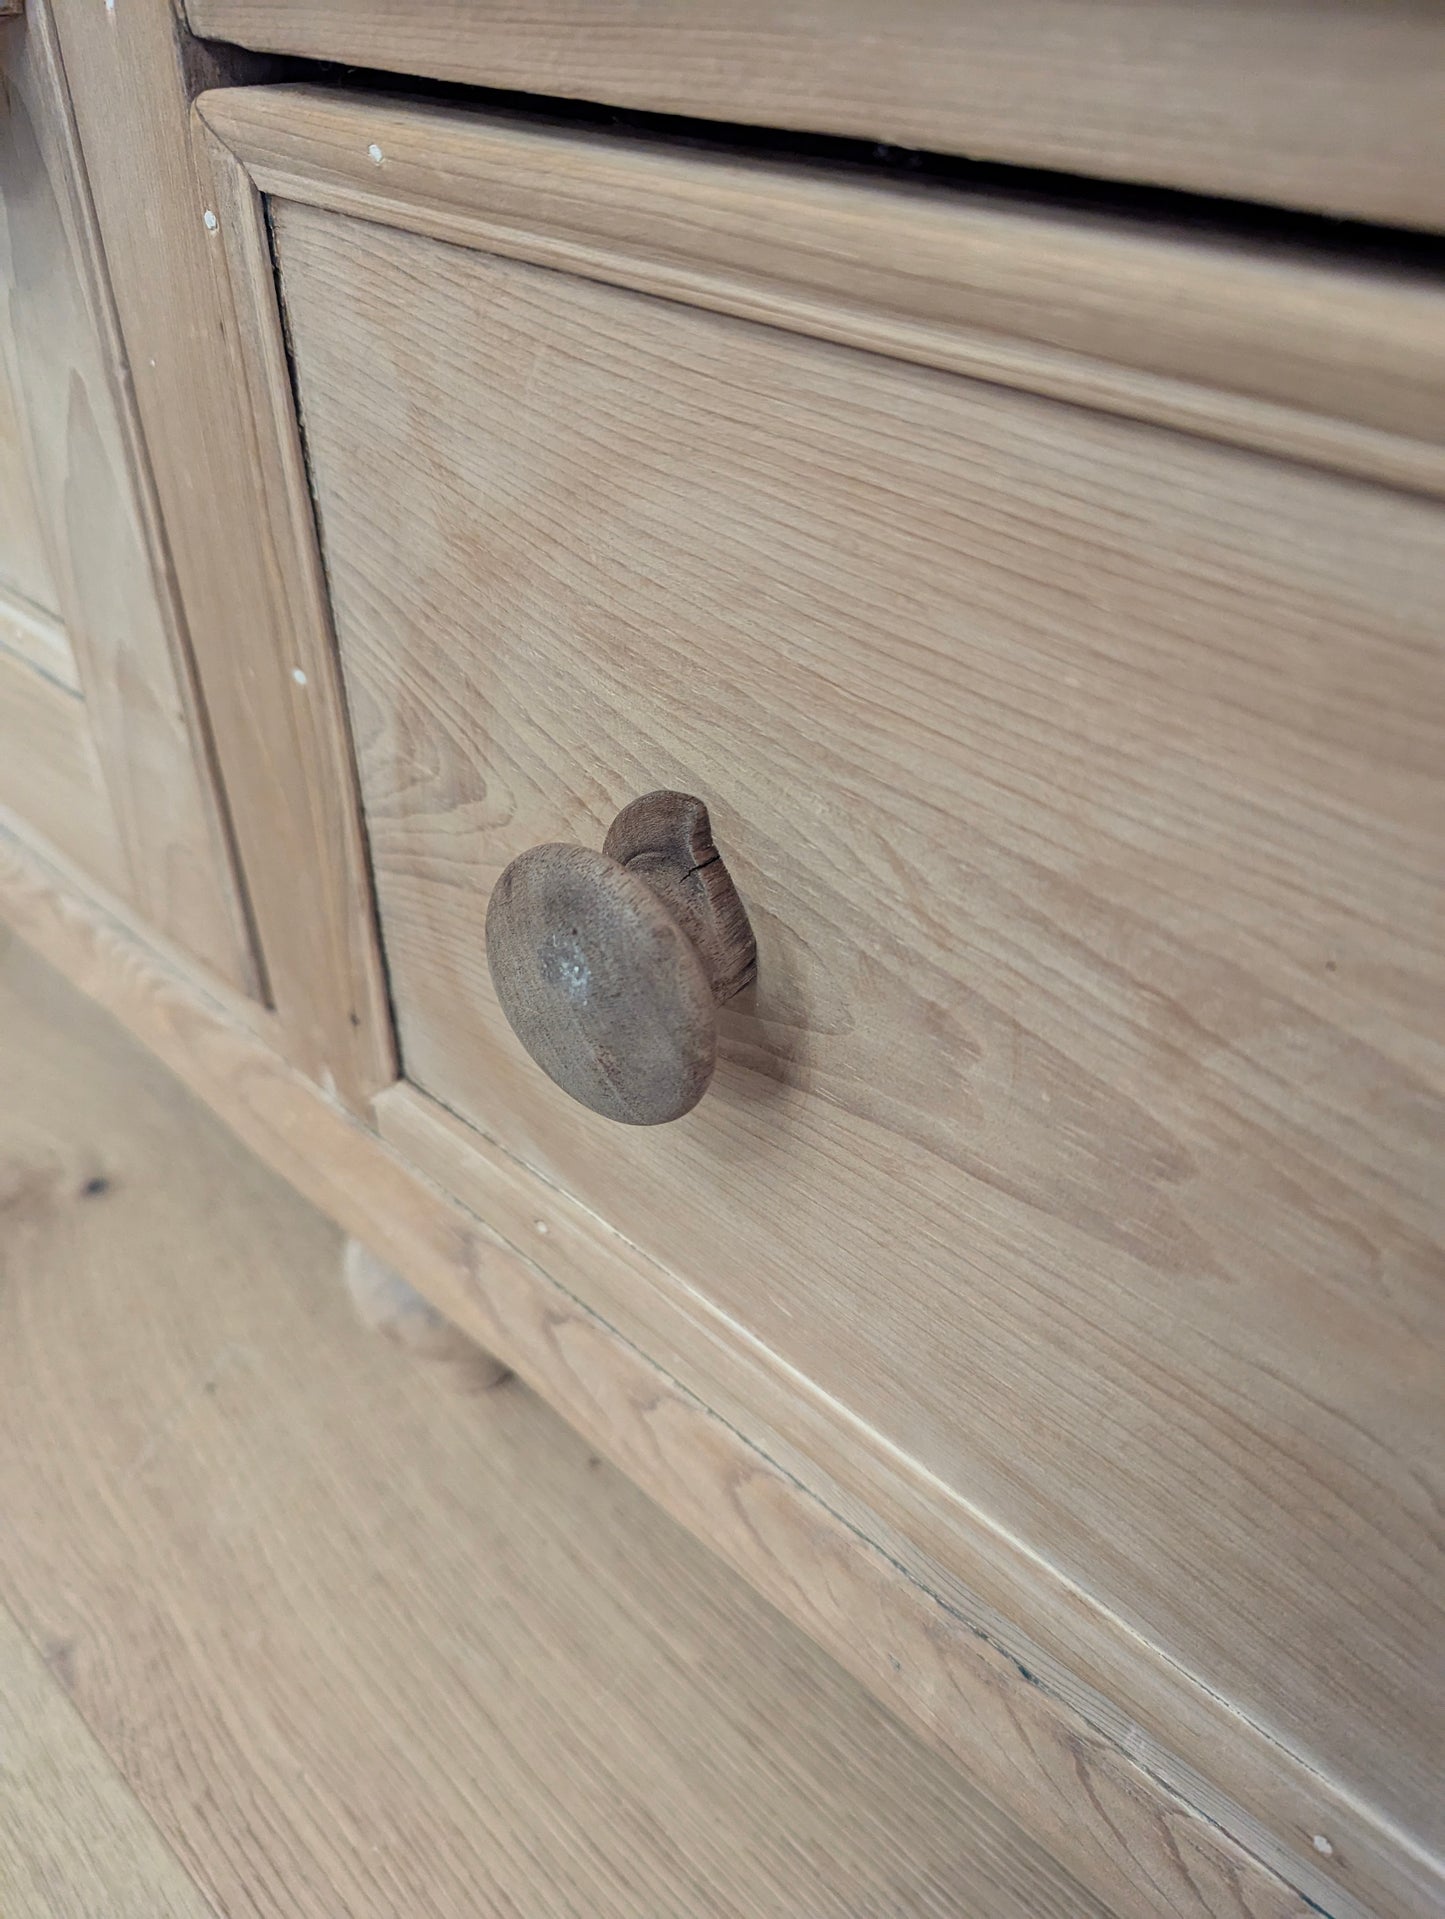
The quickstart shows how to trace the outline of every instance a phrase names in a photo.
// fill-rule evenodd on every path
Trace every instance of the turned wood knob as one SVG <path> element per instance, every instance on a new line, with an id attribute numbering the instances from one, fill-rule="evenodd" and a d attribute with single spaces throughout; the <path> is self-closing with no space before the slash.
<path id="1" fill-rule="evenodd" d="M 699 799 L 661 790 L 630 803 L 614 820 L 600 853 L 568 843 L 541 845 L 522 854 L 504 870 L 493 889 L 486 920 L 487 959 L 501 1008 L 531 1058 L 563 1089 L 588 1108 L 624 1124 L 651 1125 L 678 1118 L 695 1107 L 711 1080 L 717 1052 L 717 1007 L 754 978 L 757 952 L 748 917 L 712 840 L 707 808 Z"/>

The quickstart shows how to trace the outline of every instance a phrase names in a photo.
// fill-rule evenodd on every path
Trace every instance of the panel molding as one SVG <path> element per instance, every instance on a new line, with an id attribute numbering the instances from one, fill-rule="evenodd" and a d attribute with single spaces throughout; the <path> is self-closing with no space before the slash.
<path id="1" fill-rule="evenodd" d="M 630 138 L 552 128 L 436 105 L 284 86 L 210 91 L 196 100 L 200 120 L 269 195 L 1050 397 L 1445 497 L 1445 282 L 1426 274 L 1364 267 L 1283 244 L 1198 238 L 1169 227 L 1022 206 L 1002 196 L 880 182 L 865 174 L 714 156 Z"/>

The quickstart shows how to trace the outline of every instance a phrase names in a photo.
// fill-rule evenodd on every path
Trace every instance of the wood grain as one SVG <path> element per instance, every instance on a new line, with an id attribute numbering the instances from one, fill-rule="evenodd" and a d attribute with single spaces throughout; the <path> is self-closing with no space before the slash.
<path id="1" fill-rule="evenodd" d="M 1104 1910 L 1017 1829 L 520 1387 L 459 1401 L 351 1324 L 337 1284 L 339 1235 L 255 1162 L 158 1067 L 12 944 L 0 967 L 8 1100 L 0 1124 L 0 1199 L 6 1223 L 0 1406 L 7 1544 L 0 1584 L 52 1669 L 14 1702 L 56 1762 L 78 1708 L 208 1898 L 177 1909 L 280 1916 L 562 1912 L 835 1919 L 907 1913 L 921 1919 L 1104 1919 Z M 73 1844 L 107 1845 L 111 1833 L 72 1783 Z M 119 1907 L 18 1905 L 28 1916 Z"/>
<path id="2" fill-rule="evenodd" d="M 104 1914 L 106 1919 L 214 1919 L 214 1910 L 183 1870 L 67 1696 L 61 1676 L 25 1638 L 6 1609 L 0 1605 L 0 1910 L 27 1919 L 73 1919 L 80 1914 Z M 5 1210 L 14 1205 L 15 1160 L 3 1160 Z M 65 1656 L 57 1644 L 53 1654 L 63 1671 Z"/>
<path id="3" fill-rule="evenodd" d="M 837 133 L 1022 165 L 1139 181 L 1436 229 L 1445 223 L 1445 23 L 1429 0 L 1380 7 L 1353 0 L 1323 7 L 1306 0 L 1256 0 L 1244 7 L 1183 0 L 1020 0 L 1003 7 L 975 0 L 747 0 L 678 6 L 667 0 L 295 0 L 188 0 L 195 30 L 256 47 L 456 81 L 735 122 Z"/>
<path id="4" fill-rule="evenodd" d="M 185 629 L 169 582 L 169 563 L 151 489 L 49 7 L 36 0 L 24 20 L 7 28 L 0 43 L 5 110 L 0 119 L 0 332 L 11 351 L 31 470 L 61 617 L 69 633 L 123 852 L 124 870 L 106 876 L 112 890 L 128 894 L 143 917 L 231 985 L 250 988 L 255 982 L 248 927 L 234 877 L 228 828 L 213 779 L 202 715 L 192 687 Z"/>
<path id="5" fill-rule="evenodd" d="M 756 942 L 744 907 L 715 839 L 706 805 L 695 796 L 662 789 L 651 791 L 628 802 L 612 822 L 603 841 L 603 853 L 643 879 L 682 927 L 701 959 L 717 1003 L 721 1005 L 753 982 L 756 974 Z"/>
<path id="6" fill-rule="evenodd" d="M 583 1202 L 935 1480 L 988 1515 L 1271 1740 L 1430 1853 L 1438 1843 L 1440 1608 L 1439 1238 L 1441 725 L 1445 683 L 1436 622 L 1445 534 L 1425 503 L 285 204 L 275 222 L 407 1075 Z M 757 1004 L 724 1014 L 724 1056 L 707 1103 L 663 1140 L 599 1127 L 539 1082 L 500 1021 L 479 956 L 483 904 L 501 866 L 535 840 L 590 837 L 627 793 L 660 777 L 707 798 L 760 939 Z"/>
<path id="7" fill-rule="evenodd" d="M 1071 1706 L 1052 1695 L 967 1613 L 921 1588 L 849 1518 L 827 1506 L 669 1377 L 536 1264 L 403 1163 L 270 1048 L 198 994 L 193 979 L 179 975 L 0 835 L 0 893 L 6 920 L 83 990 L 99 998 L 271 1167 L 411 1279 L 438 1309 L 504 1360 L 688 1529 L 711 1544 L 754 1586 L 956 1760 L 1122 1919 L 1156 1919 L 1160 1910 L 1221 1919 L 1294 1919 L 1317 1908 Z M 1359 1919 L 1349 1894 L 1330 1894 L 1331 1913 Z"/>
<path id="8" fill-rule="evenodd" d="M 212 91 L 197 103 L 209 127 L 244 160 L 264 191 L 446 239 L 1068 400 L 1426 490 L 1445 492 L 1445 292 L 1437 275 L 1353 257 L 1346 251 L 1051 207 L 1037 198 L 886 182 L 860 168 L 787 165 L 441 107 L 297 86 Z"/>
<path id="9" fill-rule="evenodd" d="M 675 1120 L 693 1109 L 711 1081 L 717 1054 L 717 1014 L 711 980 L 687 935 L 645 881 L 592 848 L 551 843 L 525 850 L 499 874 L 489 900 L 485 931 L 488 968 L 501 1012 L 536 1066 L 558 1087 L 591 1111 L 621 1124 L 653 1125 Z"/>
<path id="10" fill-rule="evenodd" d="M 315 618 L 313 529 L 289 483 L 294 440 L 277 441 L 276 402 L 252 412 L 248 375 L 259 352 L 253 312 L 243 327 L 232 301 L 218 228 L 204 222 L 216 190 L 199 175 L 190 144 L 189 103 L 193 91 L 220 78 L 250 78 L 246 58 L 195 46 L 166 0 L 135 0 L 109 11 L 86 0 L 52 0 L 52 9 L 175 572 L 257 931 L 267 988 L 294 1060 L 357 1103 L 391 1077 L 389 1042 L 344 731 L 337 726 L 327 666 L 311 677 L 296 630 Z M 307 911 L 298 911 L 298 887 L 305 883 Z M 263 383 L 275 361 L 262 357 Z"/>

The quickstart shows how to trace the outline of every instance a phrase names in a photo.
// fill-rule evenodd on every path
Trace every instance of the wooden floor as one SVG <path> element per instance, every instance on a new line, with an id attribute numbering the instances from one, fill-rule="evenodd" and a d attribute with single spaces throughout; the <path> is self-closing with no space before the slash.
<path id="1" fill-rule="evenodd" d="M 1024 1836 L 515 1383 L 469 1398 L 354 1323 L 342 1296 L 337 1233 L 257 1164 L 113 1025 L 0 931 L 0 1913 L 7 1919 L 154 1919 L 263 1915 L 680 1919 L 699 1913 L 799 1919 L 1098 1919 L 1098 1906 Z"/>

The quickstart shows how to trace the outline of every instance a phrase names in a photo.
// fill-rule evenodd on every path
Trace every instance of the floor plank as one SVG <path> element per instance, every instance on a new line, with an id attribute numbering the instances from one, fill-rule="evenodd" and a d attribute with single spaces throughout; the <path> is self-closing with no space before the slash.
<path id="1" fill-rule="evenodd" d="M 71 1915 L 105 1914 L 107 1919 L 215 1919 L 214 1911 L 182 1869 L 69 1700 L 58 1676 L 0 1607 L 0 1913 L 22 1919 L 70 1919 Z"/>
<path id="2" fill-rule="evenodd" d="M 173 1853 L 228 1919 L 459 1915 L 903 1919 L 1099 1919 L 1100 1909 L 1061 1869 L 518 1385 L 465 1397 L 354 1324 L 342 1297 L 336 1232 L 275 1180 L 108 1021 L 13 942 L 0 949 L 0 1516 L 0 1594 L 73 1704 L 17 1692 L 14 1709 L 40 1752 L 55 1750 L 47 1714 L 79 1712 Z M 107 1828 L 72 1821 L 81 1850 L 104 1855 Z M 69 1902 L 17 1912 L 91 1912 L 80 1880 Z M 160 1862 L 149 1911 L 170 1913 Z M 0 1829 L 23 1818 L 0 1800 Z"/>

